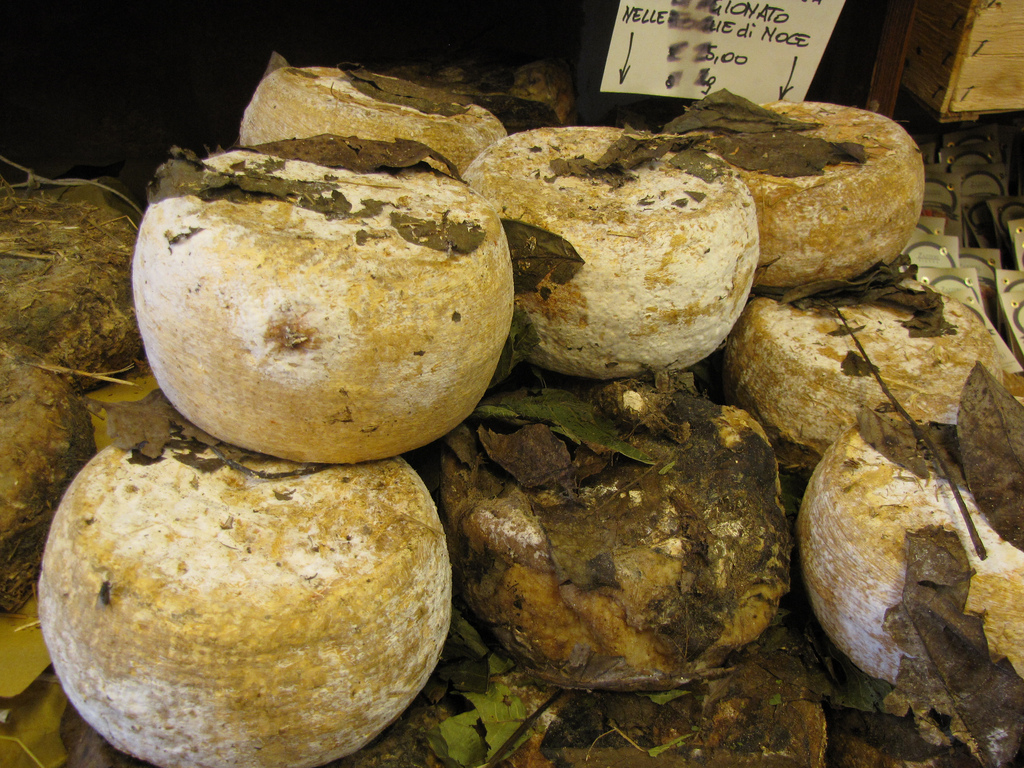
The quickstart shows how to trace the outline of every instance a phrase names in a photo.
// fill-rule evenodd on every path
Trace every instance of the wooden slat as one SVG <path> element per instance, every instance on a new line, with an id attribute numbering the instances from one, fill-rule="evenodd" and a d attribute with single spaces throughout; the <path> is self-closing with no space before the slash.
<path id="1" fill-rule="evenodd" d="M 1024 109 L 1024 0 L 918 0 L 903 76 L 903 85 L 941 119 L 972 119 L 981 113 Z"/>
<path id="2" fill-rule="evenodd" d="M 911 34 L 906 65 L 903 76 L 903 84 L 926 105 L 938 112 L 942 112 L 949 84 L 953 75 L 962 35 L 973 0 L 919 0 Z"/>
<path id="3" fill-rule="evenodd" d="M 894 112 L 903 71 L 914 17 L 918 0 L 889 0 L 871 81 L 867 104 L 868 109 L 891 118 Z"/>
<path id="4" fill-rule="evenodd" d="M 962 47 L 963 58 L 957 78 L 951 82 L 946 109 L 950 113 L 1024 109 L 1024 0 L 981 0 L 975 4 L 976 11 L 965 34 L 966 40 Z"/>
<path id="5" fill-rule="evenodd" d="M 966 51 L 967 57 L 986 56 L 1015 56 L 1024 62 L 1024 0 L 980 0 L 977 6 L 977 12 L 969 33 L 970 43 Z"/>

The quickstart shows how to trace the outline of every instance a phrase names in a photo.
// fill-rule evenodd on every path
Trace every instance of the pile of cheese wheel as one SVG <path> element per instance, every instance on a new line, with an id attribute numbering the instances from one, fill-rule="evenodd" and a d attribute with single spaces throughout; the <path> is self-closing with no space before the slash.
<path id="1" fill-rule="evenodd" d="M 908 135 L 890 120 L 857 109 L 818 104 L 772 103 L 771 110 L 819 124 L 810 134 L 864 146 L 867 161 L 830 166 L 822 175 L 788 178 L 723 166 L 709 177 L 655 158 L 630 169 L 628 184 L 551 171 L 555 159 L 598 159 L 625 131 L 602 127 L 539 128 L 506 136 L 500 122 L 476 105 L 446 113 L 376 100 L 336 69 L 284 67 L 265 76 L 243 116 L 241 146 L 323 135 L 417 139 L 451 160 L 467 183 L 424 169 L 362 174 L 242 149 L 197 161 L 217 188 L 165 197 L 150 205 L 140 229 L 134 264 L 135 300 L 148 358 L 163 392 L 185 418 L 220 441 L 265 455 L 255 476 L 213 461 L 213 453 L 145 462 L 114 447 L 101 452 L 69 489 L 50 534 L 40 591 L 43 629 L 68 697 L 87 721 L 116 747 L 160 766 L 313 766 L 353 752 L 381 731 L 420 690 L 438 657 L 449 621 L 451 578 L 444 533 L 430 495 L 400 454 L 438 439 L 468 416 L 488 387 L 517 306 L 525 310 L 540 338 L 530 362 L 568 376 L 607 379 L 685 369 L 724 346 L 727 397 L 760 421 L 785 466 L 809 472 L 827 451 L 841 451 L 858 408 L 882 402 L 871 378 L 846 376 L 840 366 L 851 345 L 833 317 L 760 298 L 747 302 L 753 285 L 792 286 L 829 278 L 844 279 L 897 256 L 917 221 L 924 187 L 920 155 Z M 848 317 L 882 374 L 918 419 L 953 420 L 960 388 L 976 359 L 997 369 L 987 332 L 970 312 L 949 301 L 944 310 L 956 336 L 909 340 L 899 310 L 878 306 L 850 307 Z M 826 628 L 843 625 L 827 619 L 831 551 L 810 548 L 827 515 L 867 516 L 881 488 L 838 500 L 825 462 L 807 497 L 800 524 L 807 581 Z M 518 221 L 561 235 L 577 249 L 583 264 L 568 281 L 549 273 L 513 297 L 513 267 L 501 219 Z M 838 631 L 835 640 L 869 673 L 890 678 L 890 667 L 872 667 Z M 869 561 L 871 541 L 850 535 L 843 543 Z M 859 458 L 871 479 L 894 473 L 874 469 L 884 458 Z M 284 184 L 292 195 L 259 194 Z M 902 577 L 894 563 L 889 593 Z"/>
<path id="2" fill-rule="evenodd" d="M 867 674 L 895 684 L 906 653 L 886 625 L 886 612 L 900 605 L 907 571 L 907 535 L 933 525 L 957 533 L 973 570 L 965 611 L 982 617 L 991 659 L 1008 658 L 1018 675 L 1024 676 L 1024 554 L 991 529 L 965 486 L 961 490 L 988 556 L 979 558 L 947 479 L 935 468 L 923 479 L 872 446 L 857 426 L 862 408 L 886 415 L 896 409 L 866 366 L 851 364 L 864 353 L 897 401 L 920 423 L 956 424 L 962 390 L 976 363 L 1010 385 L 989 332 L 976 312 L 952 298 L 937 295 L 947 327 L 940 335 L 913 333 L 914 310 L 882 301 L 830 309 L 803 308 L 763 296 L 750 299 L 728 338 L 723 357 L 724 397 L 752 413 L 770 436 L 781 467 L 809 479 L 798 518 L 796 537 L 803 582 L 818 620 L 836 645 Z M 849 280 L 879 263 L 893 263 L 920 216 L 923 191 L 923 167 L 918 148 L 900 126 L 884 117 L 851 108 L 817 104 L 775 104 L 770 107 L 789 115 L 823 123 L 815 132 L 834 141 L 852 141 L 864 145 L 869 160 L 862 165 L 835 166 L 820 177 L 785 179 L 746 174 L 757 203 L 761 230 L 760 285 L 798 293 L 812 283 Z M 924 291 L 921 285 L 906 279 L 907 291 Z"/>
<path id="3" fill-rule="evenodd" d="M 157 172 L 175 190 L 150 203 L 139 229 L 133 264 L 134 299 L 147 357 L 163 394 L 187 420 L 214 439 L 215 446 L 166 447 L 158 460 L 110 446 L 81 470 L 62 501 L 48 539 L 40 585 L 40 620 L 55 669 L 73 706 L 114 747 L 163 768 L 210 766 L 314 767 L 354 752 L 383 730 L 417 696 L 436 664 L 451 621 L 451 567 L 435 503 L 420 477 L 400 455 L 439 438 L 468 415 L 485 392 L 508 335 L 513 311 L 513 271 L 503 229 L 494 207 L 460 181 L 427 168 L 361 173 L 239 149 L 204 159 L 179 157 Z M 433 114 L 363 96 L 337 71 L 283 69 L 263 80 L 242 125 L 242 145 L 323 133 L 387 141 L 397 138 L 422 140 L 461 167 L 506 131 L 492 114 L 472 105 L 454 115 Z M 295 83 L 307 87 L 296 104 L 287 100 Z"/>

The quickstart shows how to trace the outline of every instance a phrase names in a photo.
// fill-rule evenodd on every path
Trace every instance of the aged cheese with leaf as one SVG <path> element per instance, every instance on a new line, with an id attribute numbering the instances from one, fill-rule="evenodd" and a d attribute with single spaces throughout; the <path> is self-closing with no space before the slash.
<path id="1" fill-rule="evenodd" d="M 755 639 L 771 622 L 789 585 L 790 534 L 779 499 L 779 482 L 772 449 L 757 423 L 741 410 L 629 379 L 591 387 L 581 397 L 630 438 L 637 461 L 613 454 L 597 445 L 595 433 L 584 433 L 581 417 L 560 418 L 570 400 L 514 394 L 484 413 L 528 413 L 516 403 L 546 406 L 532 410 L 561 422 L 561 434 L 574 434 L 581 444 L 569 447 L 540 422 L 514 430 L 489 420 L 473 431 L 464 425 L 449 435 L 442 467 L 441 498 L 456 579 L 464 599 L 510 652 L 541 679 L 566 687 L 641 690 L 670 689 L 717 668 L 730 652 Z"/>
<path id="2" fill-rule="evenodd" d="M 895 682 L 902 654 L 883 626 L 886 612 L 900 601 L 907 564 L 904 552 L 906 534 L 935 526 L 958 533 L 973 570 L 965 609 L 983 617 L 993 659 L 1006 656 L 1021 674 L 1024 668 L 1024 553 L 992 530 L 967 488 L 960 489 L 986 552 L 985 559 L 978 558 L 948 482 L 931 470 L 924 478 L 869 444 L 856 427 L 850 427 L 833 443 L 812 477 L 799 514 L 797 529 L 801 566 L 816 615 L 830 636 L 855 663 L 870 674 Z"/>
<path id="3" fill-rule="evenodd" d="M 889 402 L 835 312 L 826 308 L 802 308 L 760 297 L 750 301 L 728 339 L 723 364 L 723 384 L 727 400 L 749 411 L 762 425 L 771 438 L 781 466 L 809 474 L 828 445 L 848 425 L 855 423 L 860 408 L 889 408 Z M 941 318 L 947 325 L 917 336 L 914 310 L 882 303 L 845 306 L 840 309 L 894 396 L 915 419 L 954 424 L 961 390 L 975 363 L 980 361 L 992 372 L 1000 371 L 995 348 L 985 327 L 973 311 L 955 300 L 941 295 Z"/>
<path id="4" fill-rule="evenodd" d="M 397 455 L 443 435 L 471 412 L 491 379 L 511 323 L 513 295 L 511 264 L 503 228 L 492 206 L 457 180 L 428 171 L 363 174 L 238 150 L 202 161 L 177 159 L 162 169 L 161 198 L 149 206 L 140 228 L 133 270 L 136 309 L 150 364 L 164 394 L 189 421 L 226 442 L 294 461 L 353 462 Z"/>
<path id="5" fill-rule="evenodd" d="M 541 340 L 529 359 L 536 364 L 563 373 L 602 379 L 634 375 L 651 370 L 685 368 L 713 352 L 729 331 L 747 299 L 757 261 L 757 222 L 750 191 L 727 165 L 701 154 L 688 167 L 676 151 L 653 151 L 662 139 L 632 136 L 620 129 L 600 127 L 553 127 L 516 133 L 489 146 L 464 173 L 470 184 L 499 208 L 502 218 L 549 232 L 571 244 L 577 264 L 568 264 L 562 248 L 544 248 L 517 261 L 517 270 L 530 261 L 529 279 L 517 287 L 517 304 L 528 312 Z M 651 158 L 626 164 L 620 159 L 602 162 L 606 154 L 634 144 L 640 153 L 651 142 Z"/>
<path id="6" fill-rule="evenodd" d="M 866 161 L 831 164 L 818 175 L 783 177 L 769 172 L 740 170 L 756 200 L 761 246 L 757 284 L 771 286 L 795 286 L 826 279 L 845 279 L 858 274 L 878 262 L 890 262 L 899 255 L 913 232 L 920 214 L 924 192 L 924 168 L 920 150 L 901 125 L 882 115 L 853 107 L 811 102 L 794 103 L 782 101 L 765 105 L 768 109 L 795 120 L 819 124 L 806 134 L 837 144 L 850 143 L 862 146 Z"/>
<path id="7" fill-rule="evenodd" d="M 46 548 L 39 594 L 42 630 L 64 690 L 82 717 L 118 749 L 164 768 L 296 768 L 320 765 L 357 750 L 396 718 L 421 689 L 438 658 L 450 620 L 451 576 L 444 536 L 430 495 L 410 465 L 397 458 L 267 480 L 224 465 L 210 450 L 180 449 L 151 464 L 115 447 L 107 447 L 78 474 L 58 510 Z M 246 464 L 264 473 L 292 472 L 303 467 L 266 457 Z"/>
<path id="8" fill-rule="evenodd" d="M 422 142 L 451 160 L 459 169 L 464 169 L 483 148 L 507 134 L 502 123 L 487 110 L 471 102 L 468 97 L 439 89 L 422 86 L 395 77 L 358 70 L 344 70 L 326 67 L 283 67 L 270 72 L 261 80 L 243 116 L 239 140 L 242 146 L 328 134 L 381 140 L 410 139 Z"/>

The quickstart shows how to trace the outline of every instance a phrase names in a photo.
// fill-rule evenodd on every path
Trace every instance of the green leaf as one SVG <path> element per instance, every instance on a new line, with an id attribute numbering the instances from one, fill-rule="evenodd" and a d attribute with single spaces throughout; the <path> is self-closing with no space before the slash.
<path id="1" fill-rule="evenodd" d="M 774 706 L 778 706 L 782 704 L 782 697 L 781 693 L 775 693 L 770 697 L 768 701 L 769 705 Z"/>
<path id="2" fill-rule="evenodd" d="M 657 757 L 664 752 L 677 746 L 694 735 L 694 733 L 687 734 L 684 734 L 664 744 L 646 750 L 651 757 Z"/>
<path id="3" fill-rule="evenodd" d="M 592 406 L 567 391 L 545 388 L 535 395 L 505 397 L 493 403 L 479 406 L 473 414 L 474 418 L 494 418 L 514 422 L 540 422 L 548 424 L 552 430 L 575 442 L 602 446 L 645 464 L 655 464 L 655 459 L 621 439 L 617 434 L 614 425 L 599 416 Z"/>
<path id="4" fill-rule="evenodd" d="M 524 361 L 539 343 L 539 336 L 528 315 L 523 309 L 515 308 L 513 315 L 510 330 L 496 368 L 489 385 L 492 388 L 504 381 L 518 364 Z"/>
<path id="5" fill-rule="evenodd" d="M 779 476 L 781 491 L 781 498 L 787 517 L 795 518 L 800 508 L 801 504 L 806 488 L 807 480 L 799 476 L 780 471 Z"/>
<path id="6" fill-rule="evenodd" d="M 484 726 L 488 748 L 487 758 L 492 757 L 499 748 L 515 733 L 527 716 L 524 704 L 519 697 L 513 694 L 508 687 L 502 684 L 494 684 L 483 694 L 466 693 L 462 694 L 476 707 L 475 711 Z M 513 749 L 525 741 L 530 734 L 524 733 Z"/>
<path id="7" fill-rule="evenodd" d="M 644 694 L 653 702 L 660 705 L 667 703 L 677 698 L 687 695 L 692 692 L 687 689 L 676 689 L 674 690 L 648 693 Z"/>
<path id="8" fill-rule="evenodd" d="M 487 758 L 487 745 L 478 729 L 479 716 L 475 709 L 449 718 L 441 722 L 427 733 L 427 741 L 439 759 L 449 768 L 469 768 L 483 764 Z"/>
<path id="9" fill-rule="evenodd" d="M 491 651 L 483 641 L 475 627 L 468 621 L 457 607 L 453 607 L 452 618 L 445 650 L 447 655 L 451 651 L 453 656 L 461 655 L 468 658 L 481 659 Z"/>
<path id="10" fill-rule="evenodd" d="M 459 661 L 437 667 L 434 673 L 435 677 L 451 684 L 452 688 L 461 692 L 471 691 L 476 692 L 486 691 L 490 678 L 488 662 L 484 659 L 460 659 Z"/>
<path id="11" fill-rule="evenodd" d="M 494 676 L 498 676 L 508 672 L 515 667 L 515 662 L 512 660 L 496 653 L 492 653 L 488 658 L 489 675 Z"/>

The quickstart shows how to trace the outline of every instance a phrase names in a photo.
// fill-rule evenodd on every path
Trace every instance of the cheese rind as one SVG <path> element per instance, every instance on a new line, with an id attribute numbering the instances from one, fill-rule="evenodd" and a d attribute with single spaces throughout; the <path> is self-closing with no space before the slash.
<path id="1" fill-rule="evenodd" d="M 813 102 L 794 103 L 782 101 L 764 105 L 769 109 L 798 120 L 822 124 L 806 134 L 835 143 L 852 142 L 863 146 L 867 156 L 865 164 L 843 163 L 826 167 L 822 175 L 789 178 L 741 170 L 757 204 L 761 247 L 756 284 L 777 287 L 797 286 L 820 280 L 852 278 L 879 262 L 889 263 L 900 254 L 915 229 L 924 197 L 924 166 L 919 148 L 902 126 L 887 117 L 859 108 Z"/>
<path id="2" fill-rule="evenodd" d="M 230 179 L 248 176 L 293 184 L 306 202 L 265 195 L 253 199 L 169 197 L 150 205 L 140 227 L 133 270 L 136 310 L 149 362 L 164 394 L 186 418 L 223 441 L 295 461 L 354 462 L 395 456 L 442 436 L 472 411 L 490 382 L 510 327 L 513 301 L 512 271 L 505 234 L 492 206 L 461 183 L 429 173 L 360 174 L 246 152 L 232 152 L 204 162 Z"/>
<path id="3" fill-rule="evenodd" d="M 759 250 L 756 217 L 750 191 L 724 163 L 719 176 L 708 182 L 661 159 L 643 163 L 611 183 L 601 177 L 556 176 L 549 166 L 553 160 L 580 157 L 597 160 L 625 131 L 601 127 L 555 127 L 516 133 L 489 146 L 464 174 L 471 185 L 500 208 L 501 216 L 546 229 L 570 241 L 585 263 L 568 282 L 543 281 L 537 290 L 517 293 L 516 303 L 527 311 L 541 340 L 530 361 L 555 371 L 599 379 L 618 378 L 654 370 L 686 368 L 715 350 L 739 315 L 752 283 Z"/>
<path id="4" fill-rule="evenodd" d="M 860 357 L 856 346 L 835 315 L 827 310 L 801 309 L 760 296 L 750 301 L 727 340 L 723 362 L 723 387 L 726 399 L 750 412 L 768 432 L 782 467 L 809 474 L 826 448 L 845 427 L 855 423 L 859 409 L 889 407 L 889 401 L 871 374 L 846 362 L 851 355 Z M 879 304 L 842 307 L 842 312 L 894 396 L 915 419 L 955 424 L 961 390 L 975 363 L 980 362 L 995 375 L 1001 375 L 995 348 L 983 323 L 973 311 L 952 298 L 941 296 L 944 319 L 953 326 L 956 333 L 934 337 L 911 337 L 909 329 L 901 325 L 914 317 L 909 310 Z"/>
<path id="5" fill-rule="evenodd" d="M 255 146 L 263 143 L 328 134 L 389 141 L 398 138 L 420 141 L 443 155 L 462 171 L 483 148 L 507 134 L 499 119 L 481 106 L 469 104 L 461 114 L 445 115 L 422 111 L 412 106 L 386 102 L 365 94 L 353 86 L 348 76 L 341 69 L 326 67 L 285 67 L 273 71 L 260 82 L 244 113 L 238 142 L 243 146 Z"/>
<path id="6" fill-rule="evenodd" d="M 1024 553 L 997 535 L 980 514 L 968 489 L 960 489 L 988 555 L 984 560 L 977 557 L 948 482 L 933 475 L 923 479 L 889 460 L 864 441 L 855 426 L 845 430 L 829 448 L 810 479 L 797 520 L 796 533 L 803 580 L 819 622 L 838 647 L 867 674 L 895 683 L 903 653 L 883 627 L 886 610 L 901 603 L 906 567 L 905 534 L 933 525 L 958 533 L 973 573 L 964 611 L 982 616 L 991 658 L 1007 657 L 1019 676 L 1024 674 Z"/>
<path id="7" fill-rule="evenodd" d="M 431 497 L 416 473 L 401 459 L 327 468 L 307 475 L 261 480 L 227 467 L 196 469 L 167 455 L 155 464 L 132 463 L 130 453 L 108 446 L 79 473 L 58 509 L 47 545 L 39 588 L 41 628 L 61 683 L 78 712 L 116 748 L 165 768 L 288 767 L 319 765 L 358 749 L 399 715 L 424 684 L 439 655 L 450 620 L 450 568 L 442 530 Z M 263 460 L 257 468 L 271 473 L 297 469 L 290 462 Z M 217 464 L 211 451 L 182 454 L 182 459 Z"/>

